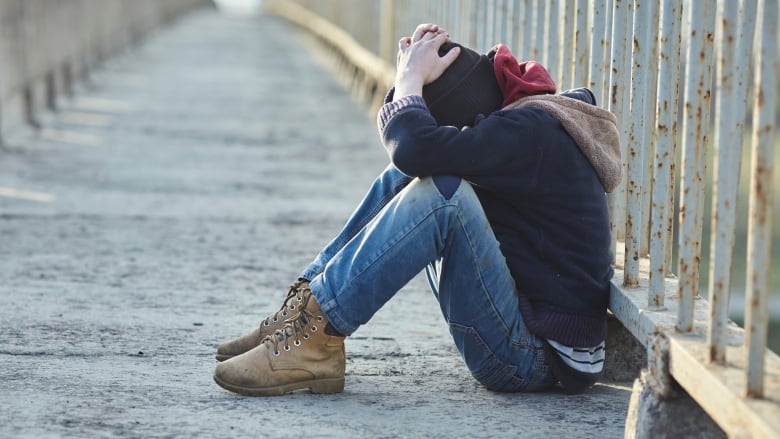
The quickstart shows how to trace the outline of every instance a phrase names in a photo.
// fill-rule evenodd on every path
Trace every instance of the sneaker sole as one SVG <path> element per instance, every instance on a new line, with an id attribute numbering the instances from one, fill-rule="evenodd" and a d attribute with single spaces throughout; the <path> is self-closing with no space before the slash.
<path id="1" fill-rule="evenodd" d="M 346 382 L 344 378 L 338 378 L 310 380 L 293 383 L 277 386 L 257 388 L 238 386 L 225 382 L 214 374 L 214 381 L 221 387 L 235 393 L 247 396 L 280 396 L 297 390 L 310 389 L 311 393 L 317 394 L 342 393 Z"/>

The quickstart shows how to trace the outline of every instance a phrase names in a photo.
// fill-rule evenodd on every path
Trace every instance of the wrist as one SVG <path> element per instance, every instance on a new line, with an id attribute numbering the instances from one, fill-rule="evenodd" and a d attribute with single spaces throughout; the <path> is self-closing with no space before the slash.
<path id="1" fill-rule="evenodd" d="M 408 78 L 400 78 L 396 80 L 395 87 L 395 92 L 393 98 L 394 102 L 395 101 L 406 96 L 417 95 L 422 96 L 423 82 L 419 80 Z"/>

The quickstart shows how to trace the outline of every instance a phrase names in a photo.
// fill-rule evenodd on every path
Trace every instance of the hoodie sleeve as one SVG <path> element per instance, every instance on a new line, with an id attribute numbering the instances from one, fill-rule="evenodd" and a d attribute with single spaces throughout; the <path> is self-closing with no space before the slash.
<path id="1" fill-rule="evenodd" d="M 392 162 L 399 170 L 409 176 L 454 175 L 473 180 L 477 177 L 484 176 L 496 177 L 504 175 L 525 176 L 531 178 L 542 156 L 543 145 L 560 140 L 561 130 L 559 122 L 553 119 L 543 110 L 531 109 L 507 113 L 499 111 L 485 118 L 475 126 L 461 130 L 452 126 L 438 126 L 420 97 L 418 102 L 411 97 L 406 97 L 398 101 L 386 104 L 379 112 L 379 128 L 382 140 Z"/>

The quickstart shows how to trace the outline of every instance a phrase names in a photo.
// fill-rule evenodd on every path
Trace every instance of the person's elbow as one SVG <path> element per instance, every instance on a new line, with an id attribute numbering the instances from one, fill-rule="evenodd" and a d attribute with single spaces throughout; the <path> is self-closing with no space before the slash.
<path id="1" fill-rule="evenodd" d="M 388 152 L 391 161 L 395 167 L 408 176 L 417 177 L 430 175 L 435 148 L 431 147 L 438 142 L 432 134 L 437 127 L 431 116 L 426 112 L 410 110 L 398 116 L 389 122 L 383 134 L 383 142 Z"/>
<path id="2" fill-rule="evenodd" d="M 406 175 L 413 177 L 418 177 L 424 175 L 423 168 L 421 165 L 421 161 L 414 148 L 409 145 L 401 143 L 390 151 L 390 160 L 396 168 Z"/>

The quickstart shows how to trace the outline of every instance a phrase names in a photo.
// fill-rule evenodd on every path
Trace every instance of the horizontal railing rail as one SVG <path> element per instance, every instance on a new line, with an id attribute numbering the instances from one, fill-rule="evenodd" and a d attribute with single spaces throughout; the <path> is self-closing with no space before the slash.
<path id="1" fill-rule="evenodd" d="M 780 358 L 767 347 L 771 262 L 773 177 L 778 66 L 778 0 L 663 1 L 637 0 L 484 0 L 434 0 L 423 2 L 407 0 L 268 0 L 269 9 L 313 31 L 337 55 L 342 75 L 374 110 L 392 81 L 397 40 L 422 22 L 442 24 L 456 40 L 482 52 L 503 41 L 522 59 L 534 58 L 547 66 L 561 90 L 581 86 L 591 87 L 600 104 L 616 114 L 621 134 L 625 170 L 623 183 L 609 198 L 616 260 L 610 308 L 627 329 L 648 348 L 648 366 L 662 395 L 667 394 L 673 377 L 729 436 L 772 437 L 780 436 Z M 740 289 L 733 280 L 737 215 L 747 215 L 745 295 L 744 330 L 729 319 L 729 303 Z M 710 231 L 709 267 L 702 265 L 705 223 Z M 740 190 L 749 200 L 744 214 L 740 209 Z M 709 287 L 700 288 L 701 279 L 708 268 Z M 743 165 L 750 170 L 740 186 L 740 175 Z M 751 151 L 744 164 L 742 145 Z M 707 180 L 709 161 L 712 165 L 712 183 Z M 705 201 L 712 206 L 710 215 L 705 214 Z"/>

